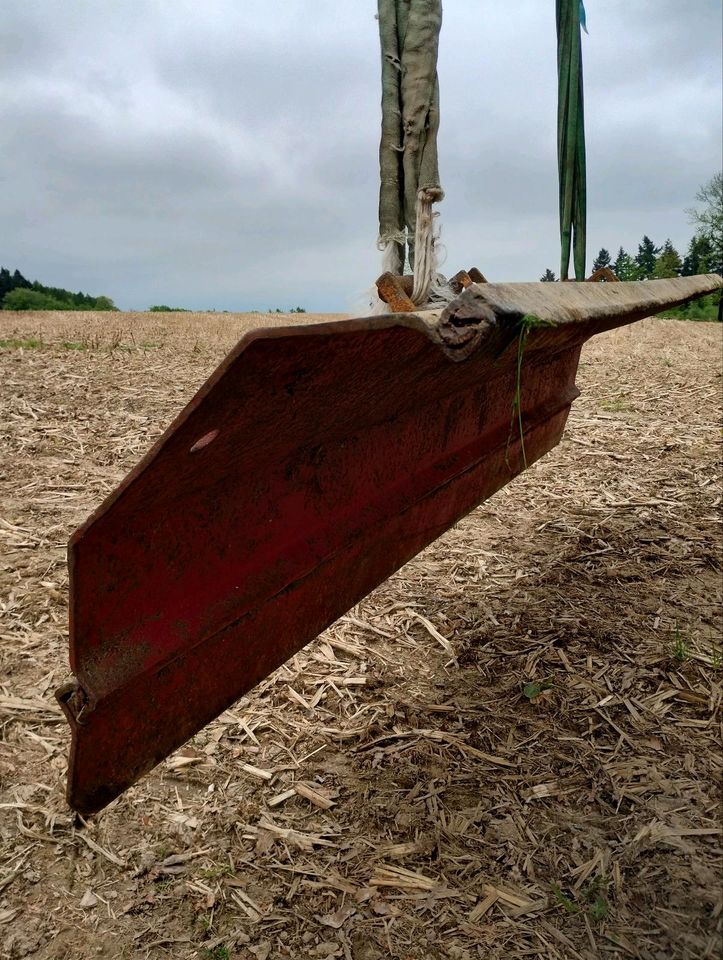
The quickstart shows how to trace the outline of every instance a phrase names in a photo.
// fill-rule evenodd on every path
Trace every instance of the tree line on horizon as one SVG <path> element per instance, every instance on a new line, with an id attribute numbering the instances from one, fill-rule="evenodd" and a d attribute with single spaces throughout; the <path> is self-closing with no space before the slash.
<path id="1" fill-rule="evenodd" d="M 47 286 L 35 281 L 28 281 L 16 268 L 12 274 L 6 267 L 0 267 L 0 307 L 4 310 L 54 310 L 71 311 L 75 310 L 114 311 L 118 310 L 111 298 L 104 296 L 91 296 L 80 291 L 75 293 L 61 288 Z"/>
<path id="2" fill-rule="evenodd" d="M 16 269 L 12 273 L 6 267 L 0 267 L 0 309 L 11 311 L 117 311 L 118 309 L 110 297 L 104 296 L 95 297 L 81 292 L 74 293 L 65 289 L 43 285 L 37 281 L 29 281 Z M 163 304 L 149 306 L 148 312 L 192 312 L 185 308 Z M 306 313 L 305 308 L 298 306 L 285 311 L 291 313 Z M 282 313 L 281 308 L 269 308 L 268 313 Z M 207 312 L 217 312 L 212 307 Z"/>
<path id="3" fill-rule="evenodd" d="M 682 257 L 668 238 L 661 247 L 656 246 L 649 236 L 644 235 L 639 245 L 637 254 L 633 257 L 620 245 L 614 262 L 606 247 L 600 250 L 592 265 L 592 273 L 601 268 L 609 268 L 620 281 L 663 279 L 709 273 L 717 273 L 723 276 L 723 171 L 719 171 L 697 191 L 696 200 L 703 206 L 686 210 L 690 223 L 697 227 L 684 257 Z M 543 282 L 556 282 L 557 278 L 552 270 L 548 268 L 540 279 Z"/>
<path id="4" fill-rule="evenodd" d="M 691 239 L 686 255 L 682 257 L 669 238 L 660 246 L 656 246 L 649 236 L 644 235 L 638 247 L 637 253 L 634 257 L 620 246 L 614 260 L 606 248 L 601 248 L 592 265 L 592 273 L 601 268 L 609 268 L 620 281 L 663 279 L 709 273 L 723 273 L 723 265 L 720 261 L 720 256 L 711 237 L 703 233 L 698 233 Z M 556 282 L 557 278 L 554 272 L 548 268 L 540 279 L 543 282 Z"/>

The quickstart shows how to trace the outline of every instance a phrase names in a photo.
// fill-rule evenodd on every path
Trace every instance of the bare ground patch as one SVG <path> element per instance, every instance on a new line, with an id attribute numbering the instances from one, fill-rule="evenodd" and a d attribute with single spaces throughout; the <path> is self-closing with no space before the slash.
<path id="1" fill-rule="evenodd" d="M 598 338 L 584 350 L 578 381 L 582 390 L 559 448 L 459 524 L 86 827 L 74 822 L 63 796 L 68 733 L 51 691 L 67 677 L 65 544 L 72 531 L 131 467 L 246 328 L 291 319 L 264 315 L 0 315 L 0 957 L 82 960 L 99 957 L 265 960 L 275 957 L 420 960 L 525 957 L 700 958 L 720 955 L 723 905 L 720 801 L 722 684 L 720 505 L 721 328 L 654 319 Z"/>

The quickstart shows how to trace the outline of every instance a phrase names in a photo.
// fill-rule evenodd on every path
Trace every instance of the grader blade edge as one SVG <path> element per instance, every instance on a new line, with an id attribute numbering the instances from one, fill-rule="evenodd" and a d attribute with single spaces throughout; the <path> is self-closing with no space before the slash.
<path id="1" fill-rule="evenodd" d="M 559 442 L 576 389 L 575 378 L 581 347 L 590 336 L 710 292 L 722 285 L 719 276 L 625 284 L 472 284 L 441 313 L 403 314 L 252 332 L 239 343 L 137 467 L 70 540 L 70 660 L 75 679 L 56 693 L 73 731 L 67 796 L 72 807 L 86 815 L 101 809 L 286 660 L 448 528 Z M 537 321 L 527 329 L 520 383 L 517 374 L 519 332 L 531 315 Z M 524 437 L 512 412 L 519 394 Z"/>

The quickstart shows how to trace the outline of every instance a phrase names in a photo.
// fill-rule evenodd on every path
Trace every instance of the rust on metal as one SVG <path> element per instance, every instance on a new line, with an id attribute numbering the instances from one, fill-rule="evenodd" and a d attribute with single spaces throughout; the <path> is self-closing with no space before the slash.
<path id="1" fill-rule="evenodd" d="M 593 272 L 590 277 L 588 277 L 586 282 L 620 282 L 613 270 L 608 267 L 603 266 Z"/>
<path id="2" fill-rule="evenodd" d="M 405 278 L 386 272 L 379 277 L 376 282 L 377 289 L 380 299 L 388 305 L 393 313 L 406 313 L 413 312 L 417 309 L 411 298 L 411 289 L 407 292 L 404 285 Z"/>
<path id="3" fill-rule="evenodd" d="M 477 283 L 486 283 L 488 282 L 485 277 L 477 267 L 471 267 L 467 272 L 469 277 L 472 282 Z"/>
<path id="4" fill-rule="evenodd" d="M 381 300 L 389 305 L 392 311 L 401 313 L 412 312 L 419 309 L 411 299 L 414 283 L 414 275 L 395 275 L 391 273 L 384 273 L 376 281 L 377 290 Z M 472 267 L 469 271 L 461 270 L 448 280 L 448 285 L 452 292 L 457 295 L 474 283 L 487 283 L 485 277 L 476 267 Z"/>
<path id="5" fill-rule="evenodd" d="M 448 281 L 450 289 L 456 294 L 458 294 L 471 285 L 473 281 L 468 272 L 464 270 L 461 270 L 453 276 Z"/>
<path id="6" fill-rule="evenodd" d="M 414 276 L 411 274 L 406 274 L 398 277 L 399 283 L 401 288 L 406 295 L 411 298 L 414 286 Z"/>
<path id="7" fill-rule="evenodd" d="M 524 468 L 519 424 L 510 430 L 511 412 L 519 390 L 525 456 L 529 464 L 558 444 L 576 391 L 575 378 L 581 346 L 590 336 L 707 293 L 722 284 L 717 276 L 626 284 L 473 284 L 444 310 L 254 331 L 243 338 L 134 470 L 70 540 L 70 665 L 76 678 L 57 693 L 73 733 L 67 795 L 71 806 L 86 815 L 99 810 L 337 619 L 381 582 Z M 529 330 L 518 384 L 516 339 L 529 313 L 551 322 Z"/>

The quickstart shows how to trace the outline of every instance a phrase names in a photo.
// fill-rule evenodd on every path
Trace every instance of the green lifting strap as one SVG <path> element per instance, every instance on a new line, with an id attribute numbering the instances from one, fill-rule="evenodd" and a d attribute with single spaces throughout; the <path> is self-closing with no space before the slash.
<path id="1" fill-rule="evenodd" d="M 586 176 L 581 23 L 584 27 L 584 8 L 580 0 L 556 0 L 557 30 L 558 99 L 558 145 L 559 207 L 561 250 L 560 280 L 567 280 L 572 244 L 575 276 L 578 281 L 585 279 L 586 248 Z"/>

